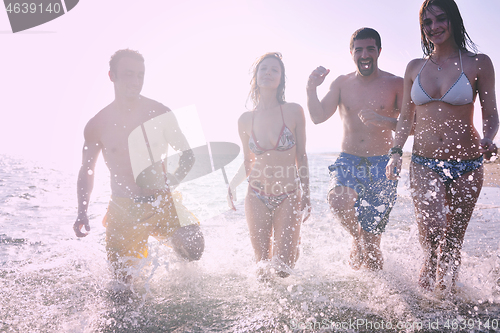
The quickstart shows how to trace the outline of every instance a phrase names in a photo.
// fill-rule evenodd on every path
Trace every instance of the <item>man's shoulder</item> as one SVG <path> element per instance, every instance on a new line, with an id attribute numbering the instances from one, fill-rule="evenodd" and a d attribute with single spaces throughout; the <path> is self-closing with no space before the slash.
<path id="1" fill-rule="evenodd" d="M 157 101 L 143 96 L 141 96 L 141 101 L 144 109 L 148 110 L 146 111 L 154 110 L 161 113 L 163 112 L 167 112 L 171 111 L 169 108 L 160 102 Z"/>
<path id="2" fill-rule="evenodd" d="M 356 77 L 356 73 L 354 72 L 350 72 L 352 73 L 343 74 L 338 76 L 334 81 L 334 83 L 336 82 L 341 84 L 342 83 L 346 83 L 355 79 Z"/>
<path id="3" fill-rule="evenodd" d="M 330 90 L 338 89 L 342 89 L 345 86 L 353 83 L 356 77 L 355 72 L 350 72 L 352 73 L 344 74 L 337 76 L 335 80 L 331 83 Z"/>
<path id="4" fill-rule="evenodd" d="M 84 137 L 86 141 L 93 141 L 98 142 L 101 138 L 101 134 L 103 131 L 103 127 L 106 121 L 109 117 L 108 115 L 112 112 L 112 108 L 109 104 L 108 106 L 104 108 L 88 121 L 84 129 Z"/>
<path id="5" fill-rule="evenodd" d="M 400 85 L 402 86 L 404 82 L 404 79 L 401 77 L 389 72 L 384 71 L 380 71 L 380 79 L 381 79 L 387 84 L 389 84 L 389 86 L 396 86 Z"/>
<path id="6" fill-rule="evenodd" d="M 388 79 L 392 79 L 397 80 L 397 79 L 401 79 L 403 78 L 392 73 L 386 71 L 380 70 L 380 77 Z"/>
<path id="7" fill-rule="evenodd" d="M 97 113 L 93 118 L 106 116 L 107 115 L 110 113 L 114 112 L 115 108 L 116 110 L 115 102 L 113 101 L 98 112 Z"/>
<path id="8" fill-rule="evenodd" d="M 103 125 L 106 121 L 108 119 L 115 113 L 116 107 L 114 102 L 113 102 L 108 105 L 102 109 L 89 120 L 86 126 L 86 129 L 94 129 L 99 127 Z"/>

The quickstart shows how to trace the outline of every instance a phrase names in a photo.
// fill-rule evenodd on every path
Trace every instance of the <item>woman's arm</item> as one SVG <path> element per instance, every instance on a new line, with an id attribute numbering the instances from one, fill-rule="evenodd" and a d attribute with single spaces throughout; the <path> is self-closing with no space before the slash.
<path id="1" fill-rule="evenodd" d="M 401 156 L 399 153 L 392 153 L 386 168 L 386 176 L 390 179 L 394 180 L 398 178 L 401 170 L 402 158 L 402 149 L 408 137 L 412 131 L 413 125 L 415 118 L 415 105 L 411 99 L 411 90 L 414 79 L 414 73 L 416 66 L 418 60 L 412 60 L 407 66 L 404 79 L 404 87 L 401 111 L 396 128 L 394 147 L 400 149 Z"/>
<path id="2" fill-rule="evenodd" d="M 477 73 L 477 86 L 476 86 L 480 101 L 482 111 L 483 131 L 483 138 L 481 141 L 480 152 L 484 154 L 485 158 L 490 159 L 493 153 L 496 153 L 497 148 L 493 141 L 498 131 L 499 125 L 499 121 L 498 112 L 496 104 L 495 87 L 495 76 L 493 64 L 487 55 L 482 54 L 476 56 L 478 60 L 477 63 L 478 68 Z"/>
<path id="3" fill-rule="evenodd" d="M 233 201 L 237 201 L 236 193 L 236 189 L 249 175 L 252 169 L 253 165 L 255 161 L 255 155 L 250 151 L 248 143 L 251 134 L 248 130 L 248 122 L 250 119 L 251 115 L 248 111 L 239 118 L 238 124 L 238 128 L 239 134 L 242 144 L 244 159 L 244 161 L 231 181 L 229 185 L 227 198 L 229 207 L 234 210 L 236 210 Z"/>
<path id="4" fill-rule="evenodd" d="M 310 197 L 309 181 L 309 177 L 308 160 L 306 150 L 306 141 L 305 118 L 304 112 L 302 108 L 297 104 L 298 108 L 296 114 L 296 127 L 295 131 L 296 141 L 296 165 L 301 186 L 302 192 L 301 206 L 301 210 L 303 213 L 303 223 L 309 218 L 311 210 Z"/>

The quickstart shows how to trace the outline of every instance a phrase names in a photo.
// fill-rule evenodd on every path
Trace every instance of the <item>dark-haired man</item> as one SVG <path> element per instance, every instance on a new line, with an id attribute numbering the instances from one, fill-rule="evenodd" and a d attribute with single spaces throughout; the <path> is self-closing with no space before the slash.
<path id="1" fill-rule="evenodd" d="M 167 107 L 140 94 L 143 86 L 145 71 L 144 59 L 138 52 L 126 49 L 117 51 L 111 58 L 109 76 L 114 85 L 115 99 L 88 122 L 84 131 L 84 143 L 82 162 L 77 184 L 78 206 L 78 216 L 74 225 L 75 234 L 79 237 L 85 237 L 90 229 L 87 211 L 94 180 L 94 171 L 97 158 L 101 150 L 110 174 L 111 190 L 112 194 L 107 213 L 103 222 L 106 227 L 106 246 L 108 258 L 116 270 L 117 276 L 127 279 L 130 275 L 121 269 L 133 265 L 136 260 L 147 256 L 147 242 L 150 235 L 162 240 L 169 239 L 175 251 L 187 260 L 198 260 L 204 251 L 204 239 L 196 219 L 186 208 L 173 198 L 168 184 L 177 183 L 184 178 L 194 164 L 194 156 L 185 137 L 180 130 L 174 115 Z M 164 159 L 168 145 L 181 152 L 178 169 L 172 174 L 167 174 L 166 169 L 151 172 L 164 176 L 150 181 L 150 174 L 140 174 L 141 170 L 150 166 L 165 166 Z M 162 157 L 157 156 L 161 150 Z M 87 232 L 81 231 L 84 226 Z"/>
<path id="2" fill-rule="evenodd" d="M 385 167 L 389 158 L 388 153 L 393 144 L 392 130 L 395 130 L 401 105 L 403 89 L 403 79 L 378 68 L 378 60 L 381 50 L 381 40 L 378 32 L 370 28 L 361 28 L 351 36 L 350 51 L 356 67 L 356 71 L 336 78 L 331 85 L 329 91 L 323 99 L 319 100 L 316 89 L 323 81 L 330 71 L 321 66 L 315 69 L 310 75 L 307 86 L 308 107 L 312 121 L 316 124 L 322 123 L 330 118 L 338 108 L 343 125 L 342 152 L 334 164 L 329 167 L 331 179 L 327 198 L 333 212 L 353 237 L 350 264 L 353 269 L 364 267 L 373 270 L 383 269 L 383 259 L 380 247 L 381 235 L 388 220 L 389 213 L 396 199 L 396 181 L 388 180 L 385 175 Z"/>

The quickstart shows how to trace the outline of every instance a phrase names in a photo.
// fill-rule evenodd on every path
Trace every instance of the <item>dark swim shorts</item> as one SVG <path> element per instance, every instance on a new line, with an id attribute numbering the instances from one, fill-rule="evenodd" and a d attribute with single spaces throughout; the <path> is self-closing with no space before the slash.
<path id="1" fill-rule="evenodd" d="M 396 200 L 397 181 L 386 179 L 385 169 L 390 156 L 386 155 L 369 157 L 361 157 L 345 153 L 341 153 L 333 165 L 329 166 L 330 176 L 330 181 L 328 194 L 338 186 L 348 187 L 354 189 L 358 194 L 358 198 L 354 204 L 356 215 L 361 226 L 366 231 L 375 234 L 379 234 L 383 232 L 388 221 L 389 215 Z"/>

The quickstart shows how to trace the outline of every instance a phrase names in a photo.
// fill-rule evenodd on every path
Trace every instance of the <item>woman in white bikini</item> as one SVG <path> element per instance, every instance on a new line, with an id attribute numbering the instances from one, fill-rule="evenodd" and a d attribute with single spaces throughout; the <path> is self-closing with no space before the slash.
<path id="1" fill-rule="evenodd" d="M 281 278 L 289 275 L 298 257 L 298 249 L 301 223 L 308 218 L 310 210 L 308 161 L 305 149 L 306 143 L 305 118 L 302 106 L 284 101 L 285 80 L 285 68 L 279 53 L 267 53 L 258 59 L 254 65 L 250 96 L 255 110 L 244 113 L 240 118 L 238 124 L 244 155 L 244 164 L 241 169 L 243 177 L 236 175 L 229 188 L 228 196 L 231 206 L 235 187 L 247 176 L 249 182 L 247 195 L 245 201 L 245 212 L 256 260 L 259 264 L 259 275 L 263 278 L 268 278 L 270 273 L 274 271 Z"/>
<path id="2" fill-rule="evenodd" d="M 412 60 L 407 67 L 404 80 L 404 92 L 402 112 L 398 122 L 394 147 L 391 151 L 392 156 L 387 166 L 387 177 L 396 179 L 400 171 L 402 149 L 415 119 L 415 129 L 412 162 L 410 166 L 410 181 L 421 243 L 424 253 L 424 262 L 419 275 L 419 285 L 427 291 L 434 290 L 441 295 L 454 289 L 461 260 L 461 249 L 468 224 L 482 187 L 483 179 L 483 156 L 489 159 L 497 151 L 493 140 L 497 132 L 499 123 L 496 105 L 493 64 L 487 55 L 469 51 L 467 47 L 476 49 L 466 31 L 458 8 L 454 0 L 426 0 L 420 10 L 421 43 L 426 58 Z M 474 102 L 478 94 L 482 108 L 483 138 L 473 126 Z"/>

